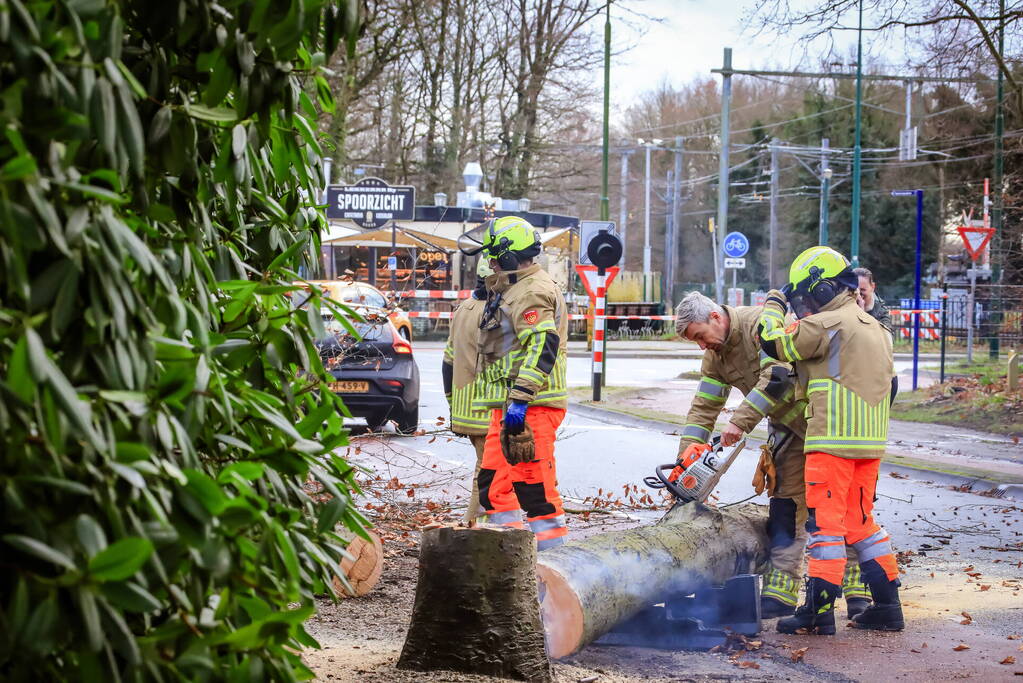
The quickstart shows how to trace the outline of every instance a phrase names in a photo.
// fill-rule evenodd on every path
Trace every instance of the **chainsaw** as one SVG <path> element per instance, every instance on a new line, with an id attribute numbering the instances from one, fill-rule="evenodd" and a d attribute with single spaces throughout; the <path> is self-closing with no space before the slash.
<path id="1" fill-rule="evenodd" d="M 745 437 L 736 444 L 726 456 L 719 436 L 714 436 L 708 444 L 692 444 L 683 453 L 677 462 L 658 466 L 655 471 L 656 477 L 646 477 L 643 483 L 653 488 L 665 488 L 682 504 L 704 501 L 714 489 L 723 474 L 732 464 L 747 443 Z"/>

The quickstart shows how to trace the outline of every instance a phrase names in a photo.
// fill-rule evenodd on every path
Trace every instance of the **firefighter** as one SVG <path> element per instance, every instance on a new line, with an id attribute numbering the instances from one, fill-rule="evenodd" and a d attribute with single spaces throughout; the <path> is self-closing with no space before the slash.
<path id="1" fill-rule="evenodd" d="M 459 238 L 461 251 L 469 255 L 484 254 L 497 273 L 486 278 L 488 297 L 480 323 L 479 358 L 476 371 L 483 376 L 481 391 L 472 403 L 473 410 L 490 409 L 490 419 L 478 481 L 480 502 L 492 524 L 522 527 L 522 512 L 536 537 L 539 551 L 563 544 L 567 531 L 562 501 L 557 489 L 554 444 L 557 430 L 566 413 L 567 311 L 562 293 L 552 279 L 533 259 L 541 253 L 539 233 L 523 218 L 508 216 L 488 221 Z"/>
<path id="2" fill-rule="evenodd" d="M 809 563 L 806 601 L 792 617 L 779 620 L 777 629 L 786 634 L 802 629 L 822 635 L 835 634 L 834 603 L 839 596 L 846 563 L 846 544 L 856 549 L 863 579 L 869 587 L 873 603 L 851 620 L 854 628 L 900 631 L 905 625 L 898 593 L 898 568 L 888 535 L 874 520 L 872 511 L 880 459 L 885 452 L 893 371 L 892 339 L 885 329 L 856 304 L 857 277 L 845 258 L 833 249 L 817 246 L 800 253 L 791 266 L 787 286 L 769 293 L 760 318 L 762 349 L 773 358 L 794 364 L 798 377 L 797 396 L 808 400 L 805 472 Z M 786 327 L 786 306 L 791 306 L 798 320 Z"/>
<path id="3" fill-rule="evenodd" d="M 686 418 L 680 442 L 681 459 L 685 459 L 695 444 L 706 444 L 732 387 L 737 388 L 746 396 L 721 433 L 723 446 L 732 446 L 767 416 L 769 435 L 768 443 L 763 447 L 754 482 L 758 494 L 767 489 L 770 499 L 768 529 L 771 559 L 763 581 L 761 613 L 765 619 L 793 614 L 797 602 L 805 548 L 806 533 L 803 527 L 807 518 L 805 499 L 803 440 L 806 431 L 805 400 L 795 401 L 795 385 L 789 365 L 768 356 L 761 350 L 757 329 L 762 308 L 720 306 L 699 292 L 691 292 L 685 296 L 676 308 L 676 331 L 680 337 L 696 343 L 704 350 L 700 383 Z M 850 584 L 850 617 L 865 608 L 866 586 Z"/>
<path id="4" fill-rule="evenodd" d="M 468 525 L 473 524 L 480 512 L 477 478 L 482 461 L 484 444 L 489 424 L 489 409 L 473 410 L 472 403 L 482 386 L 483 376 L 476 371 L 479 347 L 479 323 L 482 317 L 487 297 L 485 278 L 495 273 L 486 258 L 480 258 L 477 267 L 477 281 L 471 297 L 461 302 L 452 315 L 449 335 L 445 348 L 442 367 L 443 384 L 450 411 L 450 425 L 453 433 L 468 437 L 476 453 L 476 463 L 473 474 L 471 491 L 463 522 Z"/>

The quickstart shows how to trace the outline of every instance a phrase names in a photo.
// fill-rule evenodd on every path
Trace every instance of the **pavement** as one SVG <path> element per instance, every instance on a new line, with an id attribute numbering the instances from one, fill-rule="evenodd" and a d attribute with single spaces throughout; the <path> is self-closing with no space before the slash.
<path id="1" fill-rule="evenodd" d="M 893 422 L 891 456 L 912 459 L 916 467 L 889 461 L 879 481 L 876 512 L 900 554 L 907 630 L 898 634 L 867 634 L 840 627 L 837 637 L 780 636 L 767 621 L 763 633 L 764 648 L 784 656 L 807 647 L 797 667 L 750 655 L 763 668 L 755 672 L 736 669 L 733 664 L 695 653 L 683 660 L 680 654 L 641 649 L 587 648 L 573 657 L 572 662 L 638 680 L 659 660 L 667 672 L 680 665 L 695 680 L 745 678 L 749 680 L 1020 680 L 1023 642 L 1023 506 L 1013 500 L 1019 491 L 1010 485 L 1023 483 L 1023 448 L 1002 437 L 938 426 Z M 644 491 L 643 478 L 653 473 L 656 465 L 673 461 L 678 446 L 677 424 L 609 411 L 605 408 L 573 403 L 561 428 L 557 448 L 559 487 L 569 510 L 589 510 L 594 496 L 613 497 L 627 505 L 622 515 L 636 523 L 655 520 L 663 511 L 628 507 L 628 496 Z M 416 358 L 421 370 L 421 436 L 399 437 L 388 428 L 384 434 L 356 435 L 345 456 L 387 480 L 402 482 L 392 493 L 400 499 L 408 486 L 417 499 L 438 498 L 458 506 L 466 497 L 475 457 L 470 443 L 445 431 L 447 412 L 440 376 L 442 345 L 416 343 Z M 611 358 L 609 383 L 634 391 L 661 414 L 681 416 L 696 382 L 677 375 L 699 369 L 699 357 Z M 718 505 L 747 500 L 757 451 L 748 448 L 721 480 L 713 496 Z M 568 384 L 580 391 L 590 383 L 589 362 L 573 355 L 568 364 Z M 990 479 L 972 491 L 969 484 L 978 482 L 952 470 L 946 460 L 981 468 Z M 581 533 L 582 517 L 572 514 L 569 535 Z M 908 363 L 901 359 L 896 366 L 904 372 Z M 767 504 L 763 495 L 751 501 Z"/>

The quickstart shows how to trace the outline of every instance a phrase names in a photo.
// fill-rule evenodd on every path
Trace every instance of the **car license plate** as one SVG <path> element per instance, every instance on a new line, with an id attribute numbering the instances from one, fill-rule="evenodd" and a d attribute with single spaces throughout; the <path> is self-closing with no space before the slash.
<path id="1" fill-rule="evenodd" d="M 335 381 L 330 383 L 330 388 L 333 392 L 342 393 L 366 393 L 369 389 L 369 383 L 366 381 Z"/>

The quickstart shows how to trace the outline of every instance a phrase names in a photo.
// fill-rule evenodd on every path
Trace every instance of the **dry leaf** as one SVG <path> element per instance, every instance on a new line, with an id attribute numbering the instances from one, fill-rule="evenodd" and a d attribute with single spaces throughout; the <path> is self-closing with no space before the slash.
<path id="1" fill-rule="evenodd" d="M 1010 665 L 1015 663 L 1015 657 L 1010 655 L 1006 657 L 998 663 L 1005 665 Z"/>
<path id="2" fill-rule="evenodd" d="M 799 662 L 803 660 L 808 650 L 808 647 L 804 647 L 791 652 L 790 657 L 793 662 Z"/>
<path id="3" fill-rule="evenodd" d="M 739 668 L 749 669 L 758 669 L 761 667 L 758 663 L 751 661 L 740 661 L 735 663 Z"/>
<path id="4" fill-rule="evenodd" d="M 988 591 L 991 587 L 992 586 L 988 584 L 984 584 L 979 586 L 980 591 Z"/>
<path id="5" fill-rule="evenodd" d="M 1012 634 L 1008 636 L 1007 637 L 1008 640 L 1018 640 L 1022 638 L 1023 638 L 1023 636 L 1022 636 L 1018 634 Z"/>
<path id="6" fill-rule="evenodd" d="M 956 651 L 960 651 L 969 650 L 970 648 L 971 647 L 965 644 L 961 643 L 960 644 L 954 647 L 953 650 Z"/>

